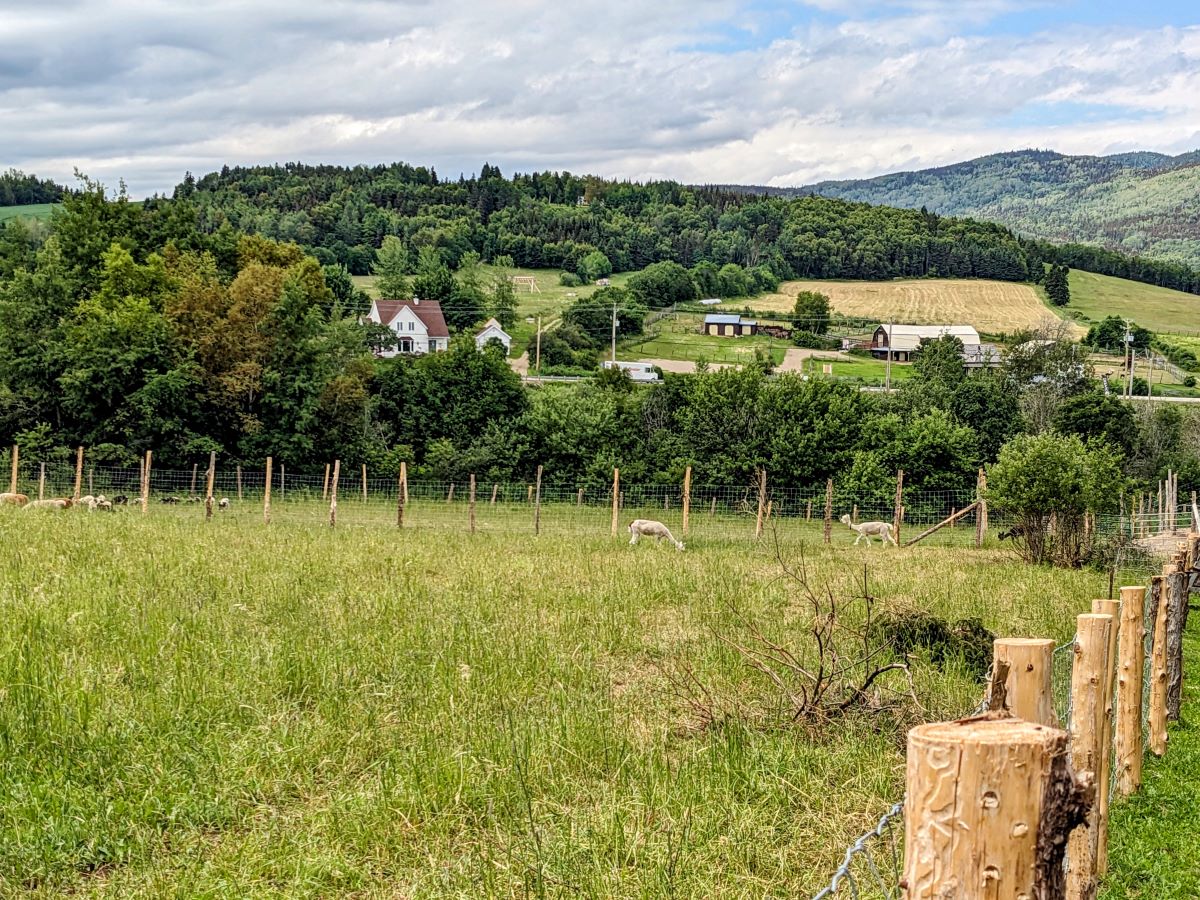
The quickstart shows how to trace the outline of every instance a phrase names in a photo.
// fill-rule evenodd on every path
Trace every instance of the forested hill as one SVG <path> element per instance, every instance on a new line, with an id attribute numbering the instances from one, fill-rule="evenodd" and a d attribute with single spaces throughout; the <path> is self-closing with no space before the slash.
<path id="1" fill-rule="evenodd" d="M 1023 245 L 1009 230 L 992 224 L 821 198 L 767 198 L 665 182 L 634 184 L 553 172 L 505 176 L 488 164 L 476 178 L 441 181 L 431 169 L 400 164 L 350 167 L 292 165 L 225 169 L 196 180 L 189 176 L 174 194 L 198 207 L 201 228 L 213 232 L 227 222 L 236 230 L 298 243 L 326 264 L 340 263 L 356 274 L 368 273 L 376 250 L 386 235 L 398 235 L 414 252 L 425 246 L 437 246 L 452 267 L 470 250 L 488 260 L 509 255 L 517 266 L 574 269 L 590 251 L 602 250 L 617 271 L 634 270 L 669 259 L 690 266 L 701 261 L 770 267 L 778 278 L 879 278 L 934 275 L 1023 280 L 1040 267 L 1039 250 Z"/>
<path id="2" fill-rule="evenodd" d="M 0 207 L 53 203 L 60 203 L 67 189 L 48 179 L 42 179 L 15 169 L 10 169 L 0 174 Z"/>
<path id="3" fill-rule="evenodd" d="M 788 190 L 771 191 L 785 196 L 818 195 L 891 206 L 928 209 L 947 215 L 966 215 L 999 222 L 1029 235 L 1057 242 L 1083 242 L 1155 259 L 1200 265 L 1200 150 L 1174 157 L 1145 152 L 1100 156 L 1070 156 L 1048 151 L 1027 150 L 987 156 L 949 166 L 850 181 L 828 181 Z"/>

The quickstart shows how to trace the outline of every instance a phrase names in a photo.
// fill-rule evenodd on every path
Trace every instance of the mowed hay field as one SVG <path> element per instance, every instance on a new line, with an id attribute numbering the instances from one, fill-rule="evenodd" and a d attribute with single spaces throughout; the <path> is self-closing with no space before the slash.
<path id="1" fill-rule="evenodd" d="M 1067 310 L 1088 322 L 1098 322 L 1110 315 L 1128 317 L 1141 326 L 1157 332 L 1188 332 L 1200 336 L 1200 296 L 1114 277 L 1071 269 L 1069 276 L 1071 298 Z"/>
<path id="2" fill-rule="evenodd" d="M 799 593 L 781 574 L 771 543 L 697 537 L 683 553 L 649 543 L 630 548 L 622 538 L 328 527 L 282 522 L 265 527 L 258 512 L 236 511 L 207 523 L 182 511 L 43 514 L 0 507 L 0 735 L 3 739 L 0 893 L 7 896 L 469 897 L 526 895 L 620 897 L 808 896 L 826 880 L 849 842 L 902 793 L 902 732 L 914 718 L 946 718 L 973 707 L 982 688 L 959 664 L 914 663 L 915 708 L 896 673 L 876 682 L 902 710 L 845 715 L 819 726 L 789 724 L 776 691 L 723 637 L 750 642 L 749 623 L 802 654 L 810 618 Z M 824 548 L 815 522 L 806 561 L 812 580 L 847 598 L 861 590 L 864 563 L 878 610 L 917 606 L 951 618 L 975 616 L 1003 634 L 1070 638 L 1074 615 L 1105 590 L 1103 574 L 1026 568 L 1003 549 L 852 549 L 849 531 Z M 780 551 L 795 564 L 802 549 L 793 538 Z"/>
<path id="3" fill-rule="evenodd" d="M 1034 328 L 1055 318 L 1031 285 L 985 280 L 945 279 L 913 279 L 876 282 L 811 280 L 784 282 L 779 293 L 752 300 L 754 310 L 789 312 L 799 291 L 816 291 L 829 296 L 834 311 L 844 315 L 886 322 L 890 320 L 910 324 L 970 324 L 982 333 L 996 334 Z"/>

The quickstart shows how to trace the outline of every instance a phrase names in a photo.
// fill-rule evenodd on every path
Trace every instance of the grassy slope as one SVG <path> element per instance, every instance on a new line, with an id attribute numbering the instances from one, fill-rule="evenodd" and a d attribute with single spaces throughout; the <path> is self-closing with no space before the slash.
<path id="1" fill-rule="evenodd" d="M 1182 721 L 1171 728 L 1168 752 L 1161 760 L 1149 756 L 1144 766 L 1142 791 L 1128 801 L 1114 806 L 1111 813 L 1110 871 L 1100 900 L 1122 900 L 1139 897 L 1148 900 L 1189 900 L 1200 896 L 1200 763 L 1200 617 L 1193 613 L 1185 640 L 1186 672 Z"/>
<path id="2" fill-rule="evenodd" d="M 15 218 L 24 218 L 48 221 L 54 209 L 58 208 L 59 204 L 31 204 L 18 206 L 0 206 L 0 222 Z"/>
<path id="3" fill-rule="evenodd" d="M 1108 315 L 1127 316 L 1140 325 L 1155 331 L 1169 331 L 1200 332 L 1200 296 L 1122 279 L 1073 269 L 1069 277 L 1071 297 L 1067 311 L 1078 316 L 1084 324 L 1100 321 Z"/>
<path id="4" fill-rule="evenodd" d="M 840 721 L 826 740 L 798 729 L 759 727 L 744 718 L 705 730 L 663 673 L 689 667 L 721 696 L 737 696 L 766 714 L 775 696 L 714 632 L 734 634 L 727 605 L 735 602 L 779 640 L 796 642 L 806 618 L 764 544 L 749 542 L 750 522 L 738 520 L 739 539 L 700 515 L 686 554 L 608 539 L 606 523 L 588 535 L 465 534 L 460 531 L 355 527 L 348 494 L 339 530 L 320 527 L 320 508 L 262 527 L 257 509 L 237 510 L 204 526 L 194 509 L 59 517 L 0 509 L 0 692 L 0 732 L 6 747 L 0 769 L 0 893 L 36 896 L 471 896 L 551 893 L 616 896 L 809 896 L 837 864 L 846 844 L 902 791 L 901 739 L 885 717 Z M 922 547 L 898 553 L 851 548 L 841 529 L 827 550 L 815 522 L 808 532 L 810 569 L 848 594 L 870 564 L 871 590 L 885 607 L 911 603 L 948 616 L 977 616 L 1002 633 L 1068 638 L 1074 615 L 1104 588 L 1102 574 L 1027 569 L 1004 551 Z M 917 689 L 932 719 L 971 707 L 979 688 L 963 675 L 918 667 Z"/>

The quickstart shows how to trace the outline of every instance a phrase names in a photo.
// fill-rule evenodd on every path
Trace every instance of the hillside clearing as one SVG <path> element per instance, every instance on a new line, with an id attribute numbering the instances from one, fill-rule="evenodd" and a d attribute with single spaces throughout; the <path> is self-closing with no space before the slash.
<path id="1" fill-rule="evenodd" d="M 0 223 L 12 219 L 24 219 L 44 221 L 49 221 L 53 211 L 62 204 L 47 203 L 45 204 L 33 204 L 14 206 L 0 206 Z"/>
<path id="2" fill-rule="evenodd" d="M 1031 285 L 997 281 L 956 279 L 912 279 L 877 282 L 808 280 L 785 282 L 778 293 L 751 301 L 755 310 L 789 312 L 799 291 L 816 291 L 828 295 L 833 309 L 840 314 L 883 322 L 890 321 L 911 324 L 963 323 L 973 325 L 980 333 L 999 334 L 1034 328 L 1054 319 Z"/>
<path id="3" fill-rule="evenodd" d="M 1200 336 L 1200 296 L 1114 277 L 1072 269 L 1069 275 L 1071 298 L 1066 311 L 1088 323 L 1098 322 L 1109 315 L 1128 317 L 1141 326 L 1156 332 L 1189 332 Z"/>
<path id="4" fill-rule="evenodd" d="M 766 727 L 740 713 L 708 726 L 670 674 L 691 671 L 721 697 L 736 697 L 769 718 L 774 693 L 718 635 L 732 632 L 732 606 L 783 642 L 805 633 L 805 608 L 780 574 L 769 545 L 698 534 L 683 554 L 602 537 L 466 533 L 444 529 L 338 528 L 282 520 L 267 529 L 253 507 L 205 523 L 182 513 L 40 516 L 0 509 L 0 608 L 7 624 L 0 642 L 0 720 L 9 743 L 0 780 L 7 822 L 0 843 L 0 893 L 42 897 L 271 896 L 506 896 L 544 893 L 616 896 L 811 896 L 837 864 L 846 845 L 900 794 L 903 726 L 882 715 L 842 718 L 831 735 L 794 727 Z M 1013 561 L 1009 551 L 921 547 L 897 553 L 858 548 L 839 530 L 833 548 L 821 547 L 815 522 L 806 554 L 813 577 L 848 596 L 861 584 L 864 563 L 880 607 L 917 606 L 951 618 L 974 616 L 1005 634 L 1069 638 L 1075 614 L 1106 589 L 1103 573 L 1031 569 Z M 915 686 L 930 719 L 971 708 L 981 688 L 959 668 L 917 664 Z M 789 560 L 800 553 L 794 536 L 782 545 Z"/>

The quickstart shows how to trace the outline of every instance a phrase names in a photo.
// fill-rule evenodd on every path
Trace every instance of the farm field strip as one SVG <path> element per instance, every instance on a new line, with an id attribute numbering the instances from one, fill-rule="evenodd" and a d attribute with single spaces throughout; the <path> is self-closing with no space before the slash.
<path id="1" fill-rule="evenodd" d="M 1109 276 L 1072 269 L 1069 276 L 1071 299 L 1066 309 L 1069 314 L 1078 313 L 1086 322 L 1097 322 L 1110 315 L 1128 317 L 1139 325 L 1153 331 L 1188 332 L 1200 336 L 1200 296 Z"/>

